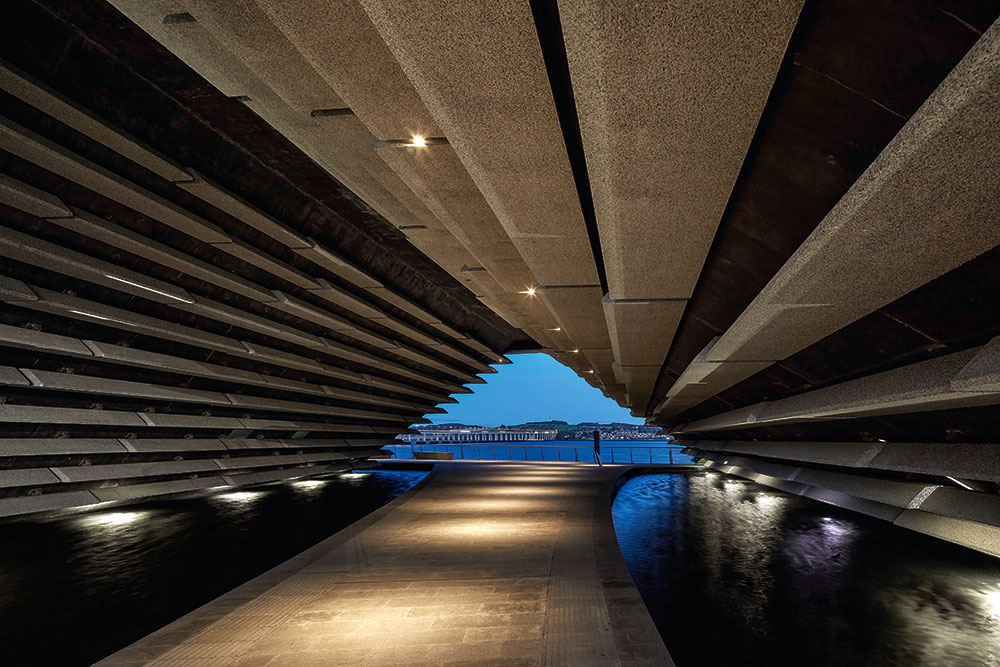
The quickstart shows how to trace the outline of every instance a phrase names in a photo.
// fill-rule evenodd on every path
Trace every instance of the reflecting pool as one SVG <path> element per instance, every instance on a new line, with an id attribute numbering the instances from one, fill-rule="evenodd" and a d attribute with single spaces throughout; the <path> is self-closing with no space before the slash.
<path id="1" fill-rule="evenodd" d="M 621 487 L 613 506 L 615 530 L 630 571 L 678 667 L 806 666 L 997 667 L 1000 663 L 1000 560 L 851 512 L 718 473 L 704 472 L 644 475 L 630 479 Z"/>
<path id="2" fill-rule="evenodd" d="M 239 491 L 225 490 L 192 498 L 163 500 L 45 519 L 0 522 L 0 666 L 31 665 L 59 666 L 91 664 L 315 544 L 409 490 L 427 475 L 426 471 L 355 472 L 308 480 L 277 483 Z"/>

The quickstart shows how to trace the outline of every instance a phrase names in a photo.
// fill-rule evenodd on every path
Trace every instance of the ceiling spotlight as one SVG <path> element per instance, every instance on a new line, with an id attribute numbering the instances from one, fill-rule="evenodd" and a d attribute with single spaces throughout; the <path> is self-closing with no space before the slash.
<path id="1" fill-rule="evenodd" d="M 529 287 L 529 288 L 519 293 L 524 294 L 531 296 L 534 296 L 536 292 L 535 288 L 533 287 Z"/>
<path id="2" fill-rule="evenodd" d="M 561 327 L 557 327 L 548 329 L 546 330 L 553 331 L 561 331 Z"/>
<path id="3" fill-rule="evenodd" d="M 410 145 L 414 147 L 424 147 L 427 145 L 425 140 L 423 136 L 418 135 L 414 135 L 411 140 Z"/>
<path id="4" fill-rule="evenodd" d="M 578 353 L 581 351 L 578 349 L 574 349 L 570 351 L 573 353 Z"/>

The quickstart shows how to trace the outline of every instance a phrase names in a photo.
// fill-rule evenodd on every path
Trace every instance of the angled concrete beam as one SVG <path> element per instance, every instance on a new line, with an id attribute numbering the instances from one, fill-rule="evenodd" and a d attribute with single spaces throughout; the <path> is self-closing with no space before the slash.
<path id="1" fill-rule="evenodd" d="M 778 362 L 1000 244 L 1000 227 L 993 222 L 1000 204 L 1000 154 L 993 148 L 1000 143 L 1000 127 L 995 110 L 1000 104 L 1000 26 L 997 22 L 980 39 L 735 322 L 708 351 L 706 362 Z M 710 384 L 708 396 L 715 395 L 744 378 L 738 373 Z M 677 413 L 667 403 L 658 408 L 657 418 Z"/>
<path id="2" fill-rule="evenodd" d="M 677 434 L 750 428 L 769 425 L 831 420 L 890 414 L 899 414 L 1000 404 L 1000 386 L 995 383 L 995 369 L 1000 363 L 1000 337 L 984 346 L 943 356 L 772 402 L 758 403 L 683 425 L 676 429 Z"/>

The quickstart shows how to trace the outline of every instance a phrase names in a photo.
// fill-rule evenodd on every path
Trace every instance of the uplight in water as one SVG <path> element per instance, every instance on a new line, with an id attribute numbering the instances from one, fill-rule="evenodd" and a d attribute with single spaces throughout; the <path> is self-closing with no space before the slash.
<path id="1" fill-rule="evenodd" d="M 302 480 L 291 483 L 294 486 L 300 488 L 308 489 L 317 488 L 322 486 L 326 484 L 326 481 L 320 480 Z"/>
<path id="2" fill-rule="evenodd" d="M 983 594 L 986 609 L 988 614 L 993 617 L 1000 619 L 1000 588 Z"/>
<path id="3" fill-rule="evenodd" d="M 141 519 L 147 513 L 143 512 L 111 512 L 91 515 L 84 518 L 84 523 L 92 526 L 118 526 L 131 523 Z"/>
<path id="4" fill-rule="evenodd" d="M 755 502 L 760 508 L 766 512 L 773 510 L 780 502 L 781 498 L 779 496 L 766 494 L 758 494 L 755 498 Z"/>
<path id="5" fill-rule="evenodd" d="M 371 473 L 359 473 L 355 472 L 353 473 L 342 473 L 340 476 L 345 479 L 362 479 L 367 477 L 371 475 Z"/>
<path id="6" fill-rule="evenodd" d="M 263 492 L 240 491 L 236 491 L 234 492 L 221 494 L 215 497 L 228 502 L 242 503 L 251 502 L 263 495 Z"/>

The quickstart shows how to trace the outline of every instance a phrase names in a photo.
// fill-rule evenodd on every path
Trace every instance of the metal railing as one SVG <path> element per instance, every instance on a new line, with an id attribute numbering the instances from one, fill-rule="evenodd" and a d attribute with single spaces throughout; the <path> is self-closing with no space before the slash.
<path id="1" fill-rule="evenodd" d="M 395 458 L 414 458 L 414 452 L 452 452 L 455 459 L 478 460 L 556 461 L 571 462 L 595 462 L 593 447 L 589 445 L 536 445 L 528 443 L 457 443 L 453 444 L 411 444 L 387 445 L 382 448 L 392 451 Z M 611 463 L 668 465 L 695 465 L 694 458 L 682 452 L 683 446 L 649 446 L 601 444 L 602 462 Z"/>

